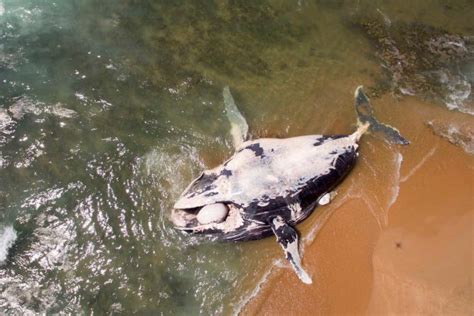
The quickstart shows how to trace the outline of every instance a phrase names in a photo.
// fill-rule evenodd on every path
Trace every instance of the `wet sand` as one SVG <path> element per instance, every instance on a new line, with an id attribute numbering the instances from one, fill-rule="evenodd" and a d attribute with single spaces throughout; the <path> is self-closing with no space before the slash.
<path id="1" fill-rule="evenodd" d="M 468 315 L 473 313 L 473 206 L 474 158 L 462 149 L 437 136 L 426 123 L 430 121 L 461 125 L 472 133 L 474 118 L 413 98 L 404 98 L 398 101 L 389 94 L 380 99 L 376 99 L 378 116 L 382 121 L 398 127 L 404 136 L 411 140 L 411 145 L 406 147 L 389 146 L 372 136 L 363 138 L 359 163 L 346 180 L 336 189 L 337 195 L 330 205 L 322 207 L 307 220 L 298 226 L 303 240 L 303 264 L 314 280 L 310 286 L 302 284 L 289 267 L 273 269 L 255 297 L 251 298 L 242 310 L 242 315 L 329 315 L 427 314 L 434 315 Z"/>

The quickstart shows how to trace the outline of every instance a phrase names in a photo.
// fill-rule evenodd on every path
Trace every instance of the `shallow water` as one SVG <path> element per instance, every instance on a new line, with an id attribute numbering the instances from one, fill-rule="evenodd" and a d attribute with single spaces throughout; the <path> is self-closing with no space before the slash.
<path id="1" fill-rule="evenodd" d="M 356 121 L 352 105 L 352 92 L 359 83 L 369 86 L 385 80 L 373 43 L 353 22 L 355 17 L 368 12 L 391 23 L 416 21 L 463 35 L 474 34 L 468 18 L 469 1 L 432 1 L 429 9 L 420 1 L 403 4 L 386 4 L 382 1 L 345 2 L 341 1 L 258 1 L 201 2 L 179 1 L 38 1 L 0 0 L 0 233 L 1 241 L 0 263 L 0 310 L 10 313 L 59 312 L 124 312 L 179 314 L 236 313 L 282 254 L 273 239 L 241 244 L 215 244 L 181 234 L 172 229 L 167 217 L 177 196 L 201 169 L 216 166 L 232 153 L 230 127 L 223 110 L 222 88 L 228 85 L 249 125 L 252 137 L 281 137 L 315 133 L 346 133 L 352 131 Z M 388 221 L 388 210 L 397 198 L 402 158 L 399 149 L 372 138 L 365 149 L 372 164 L 364 160 L 354 174 L 374 174 L 365 184 L 372 189 L 365 192 L 353 179 L 345 184 L 351 194 L 362 196 L 378 226 L 384 228 Z M 471 116 L 458 110 L 473 107 L 471 94 L 461 100 L 462 106 L 447 108 L 452 91 L 443 98 L 432 100 L 432 107 L 449 115 L 438 115 L 431 124 L 437 133 L 454 137 L 452 141 L 472 152 L 472 134 L 466 124 Z M 472 60 L 467 59 L 455 71 L 469 85 L 473 85 Z M 403 108 L 396 104 L 379 115 L 391 123 L 403 118 Z M 303 227 L 309 234 L 320 225 L 313 220 L 313 227 Z M 460 132 L 452 136 L 452 127 Z"/>

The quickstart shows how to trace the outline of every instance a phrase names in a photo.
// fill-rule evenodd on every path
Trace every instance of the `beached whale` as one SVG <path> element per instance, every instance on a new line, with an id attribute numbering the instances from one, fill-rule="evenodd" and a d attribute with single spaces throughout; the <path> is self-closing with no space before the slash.
<path id="1" fill-rule="evenodd" d="M 235 104 L 228 88 L 223 89 L 227 115 L 231 123 L 234 142 L 236 149 L 232 157 L 214 169 L 206 170 L 186 188 L 174 206 L 171 217 L 175 227 L 189 233 L 202 234 L 218 240 L 241 241 L 260 239 L 274 234 L 299 278 L 306 283 L 312 283 L 311 279 L 301 266 L 301 261 L 298 249 L 298 235 L 293 226 L 309 216 L 317 204 L 325 204 L 329 202 L 329 193 L 349 172 L 355 164 L 358 154 L 358 141 L 367 130 L 382 131 L 391 143 L 409 144 L 397 130 L 376 120 L 362 87 L 358 87 L 355 92 L 355 105 L 358 116 L 358 129 L 350 135 L 309 135 L 282 139 L 266 138 L 246 141 L 248 126 Z"/>

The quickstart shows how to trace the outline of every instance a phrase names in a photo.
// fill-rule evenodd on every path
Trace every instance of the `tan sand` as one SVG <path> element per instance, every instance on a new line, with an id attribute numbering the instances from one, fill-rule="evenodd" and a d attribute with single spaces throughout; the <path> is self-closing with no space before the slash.
<path id="1" fill-rule="evenodd" d="M 449 124 L 461 124 L 465 128 L 474 129 L 474 117 L 449 111 L 442 107 L 408 97 L 399 102 L 390 95 L 377 100 L 377 112 L 381 121 L 397 126 L 412 143 L 407 147 L 390 146 L 371 136 L 363 138 L 359 163 L 346 180 L 337 189 L 337 196 L 331 204 L 321 208 L 299 226 L 304 246 L 303 264 L 314 280 L 310 287 L 300 282 L 290 268 L 274 269 L 258 293 L 242 310 L 243 315 L 373 315 L 390 314 L 473 315 L 473 271 L 474 157 L 469 155 L 462 149 L 435 135 L 426 122 L 432 120 Z M 316 236 L 312 237 L 319 225 L 323 226 Z"/>

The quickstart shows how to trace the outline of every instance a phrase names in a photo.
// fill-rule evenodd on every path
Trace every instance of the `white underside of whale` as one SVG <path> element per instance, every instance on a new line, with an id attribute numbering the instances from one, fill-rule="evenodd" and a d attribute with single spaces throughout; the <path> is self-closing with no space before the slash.
<path id="1" fill-rule="evenodd" d="M 263 204 L 275 198 L 297 193 L 309 180 L 328 174 L 335 166 L 337 158 L 343 153 L 356 150 L 358 146 L 355 138 L 351 135 L 335 139 L 329 138 L 324 138 L 320 135 L 303 136 L 283 139 L 267 138 L 244 142 L 227 162 L 213 169 L 205 171 L 205 175 L 216 175 L 217 177 L 212 183 L 212 188 L 199 193 L 189 189 L 193 187 L 193 181 L 173 207 L 177 209 L 183 209 L 192 208 L 219 202 L 232 202 L 243 207 L 247 206 L 253 201 L 258 201 Z M 229 176 L 225 175 L 225 171 L 232 174 Z M 322 142 L 315 146 L 318 142 Z"/>

